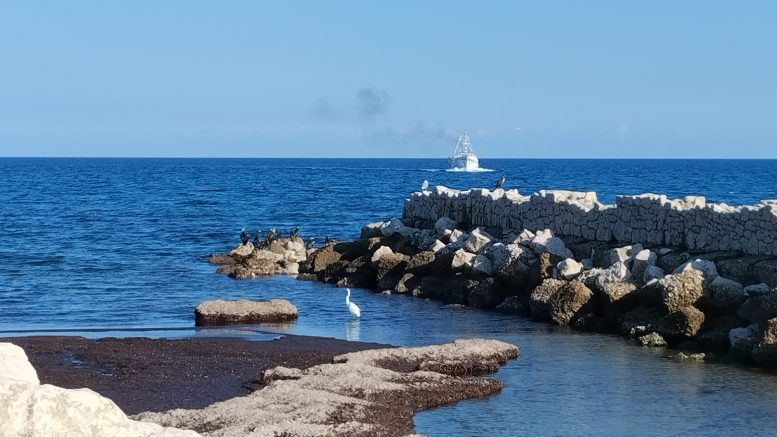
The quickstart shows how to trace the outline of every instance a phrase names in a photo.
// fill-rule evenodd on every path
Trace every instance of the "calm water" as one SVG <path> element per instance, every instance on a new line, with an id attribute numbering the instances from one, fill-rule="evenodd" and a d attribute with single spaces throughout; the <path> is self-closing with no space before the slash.
<path id="1" fill-rule="evenodd" d="M 353 238 L 364 223 L 400 214 L 404 197 L 424 180 L 460 188 L 492 185 L 501 173 L 507 175 L 507 185 L 528 193 L 545 188 L 599 191 L 601 199 L 612 203 L 615 194 L 651 191 L 675 195 L 702 194 L 713 200 L 739 204 L 777 197 L 777 161 L 487 160 L 484 164 L 496 172 L 468 174 L 441 171 L 444 160 L 190 160 L 0 159 L 0 331 L 92 330 L 88 335 L 221 335 L 224 331 L 191 331 L 194 305 L 207 298 L 291 298 L 302 313 L 296 324 L 271 327 L 273 331 L 412 345 L 479 336 L 499 338 L 519 345 L 523 355 L 497 373 L 506 385 L 503 393 L 485 400 L 465 402 L 417 415 L 418 431 L 430 435 L 621 435 L 629 433 L 660 435 L 736 434 L 767 435 L 777 432 L 777 376 L 727 366 L 678 363 L 618 338 L 567 332 L 518 318 L 400 296 L 379 296 L 357 289 L 353 298 L 363 309 L 363 319 L 349 322 L 342 289 L 286 278 L 235 281 L 216 274 L 206 255 L 235 246 L 240 229 L 299 226 L 304 236 Z M 272 335 L 247 333 L 260 339 Z M 118 332 L 131 327 L 141 331 Z"/>

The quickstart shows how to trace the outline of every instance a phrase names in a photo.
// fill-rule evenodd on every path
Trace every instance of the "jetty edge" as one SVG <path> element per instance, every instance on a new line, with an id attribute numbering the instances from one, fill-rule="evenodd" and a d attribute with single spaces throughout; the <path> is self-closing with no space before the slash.
<path id="1" fill-rule="evenodd" d="M 356 240 L 330 243 L 308 252 L 305 260 L 300 262 L 298 278 L 389 293 L 404 294 L 451 303 L 520 314 L 581 330 L 617 334 L 632 338 L 644 346 L 672 348 L 774 368 L 777 363 L 777 200 L 739 207 L 710 203 L 698 195 L 674 200 L 661 195 L 618 196 L 614 206 L 599 202 L 595 193 L 545 190 L 525 197 L 516 190 L 473 189 L 460 191 L 437 185 L 433 191 L 414 192 L 404 203 L 403 217 L 367 224 Z"/>

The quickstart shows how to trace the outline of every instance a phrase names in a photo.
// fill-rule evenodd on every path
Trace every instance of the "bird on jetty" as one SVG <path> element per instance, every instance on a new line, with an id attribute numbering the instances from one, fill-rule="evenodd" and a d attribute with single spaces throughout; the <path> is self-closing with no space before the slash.
<path id="1" fill-rule="evenodd" d="M 505 183 L 506 179 L 504 175 L 503 174 L 497 182 L 495 188 L 498 189 L 503 188 Z"/>
<path id="2" fill-rule="evenodd" d="M 327 235 L 325 238 L 324 245 L 334 244 L 335 241 Z"/>
<path id="3" fill-rule="evenodd" d="M 306 245 L 306 249 L 312 249 L 314 246 L 315 241 L 315 237 L 309 237 L 308 241 Z"/>
<path id="4" fill-rule="evenodd" d="M 295 239 L 299 236 L 299 228 L 295 227 L 290 232 L 290 239 L 294 240 Z"/>
<path id="5" fill-rule="evenodd" d="M 254 235 L 253 240 L 253 244 L 256 248 L 257 247 L 261 246 L 261 240 L 260 235 L 261 231 L 259 230 L 257 230 Z"/>
<path id="6" fill-rule="evenodd" d="M 422 191 L 427 191 L 429 187 L 429 183 L 428 180 L 424 180 L 422 183 L 421 188 Z"/>
<path id="7" fill-rule="evenodd" d="M 349 311 L 352 316 L 352 317 L 359 318 L 361 314 L 360 308 L 354 303 L 350 301 L 350 297 L 351 291 L 349 288 L 346 288 L 347 293 L 345 301 Z"/>
<path id="8" fill-rule="evenodd" d="M 249 241 L 249 237 L 245 230 L 245 228 L 243 228 L 240 235 L 241 243 L 242 245 L 246 245 Z"/>
<path id="9" fill-rule="evenodd" d="M 268 230 L 266 237 L 266 242 L 270 243 L 270 242 L 274 241 L 277 237 L 277 230 L 273 227 Z"/>

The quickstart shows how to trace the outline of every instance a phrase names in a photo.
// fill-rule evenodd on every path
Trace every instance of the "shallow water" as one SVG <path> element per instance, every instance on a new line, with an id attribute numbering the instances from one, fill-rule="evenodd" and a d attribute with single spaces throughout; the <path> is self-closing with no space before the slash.
<path id="1" fill-rule="evenodd" d="M 777 405 L 777 376 L 738 367 L 677 362 L 616 337 L 575 333 L 514 317 L 401 296 L 382 296 L 354 289 L 353 300 L 362 307 L 362 320 L 351 321 L 344 303 L 344 291 L 327 285 L 284 278 L 237 281 L 215 274 L 206 255 L 236 245 L 240 228 L 299 226 L 304 236 L 353 238 L 364 223 L 400 214 L 404 197 L 424 180 L 461 188 L 492 185 L 500 174 L 507 174 L 507 188 L 518 185 L 525 194 L 546 187 L 597 191 L 609 203 L 617 193 L 666 192 L 673 196 L 704 194 L 712 200 L 739 204 L 777 197 L 777 161 L 605 161 L 483 160 L 492 173 L 460 173 L 443 171 L 444 160 L 34 160 L 0 159 L 0 328 L 1 332 L 71 330 L 91 336 L 147 334 L 151 336 L 212 335 L 231 334 L 265 339 L 275 336 L 266 332 L 193 330 L 193 307 L 203 299 L 288 297 L 300 307 L 300 319 L 294 324 L 265 327 L 261 330 L 407 345 L 443 342 L 463 337 L 492 337 L 518 344 L 523 354 L 496 374 L 506 385 L 501 395 L 422 413 L 415 417 L 419 432 L 434 436 L 457 435 L 692 435 L 713 433 L 763 435 L 774 434 Z"/>

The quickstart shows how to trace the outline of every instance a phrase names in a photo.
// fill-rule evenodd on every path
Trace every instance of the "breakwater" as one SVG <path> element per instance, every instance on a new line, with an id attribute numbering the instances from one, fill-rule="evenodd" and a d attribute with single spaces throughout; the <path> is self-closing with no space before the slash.
<path id="1" fill-rule="evenodd" d="M 595 192 L 580 192 L 556 190 L 543 190 L 530 195 L 523 195 L 516 190 L 488 189 L 457 190 L 437 185 L 434 190 L 413 193 L 405 203 L 403 217 L 408 222 L 433 223 L 441 217 L 451 218 L 464 228 L 480 226 L 508 231 L 526 229 L 533 231 L 551 229 L 556 235 L 578 237 L 593 241 L 664 245 L 696 251 L 735 251 L 755 255 L 777 255 L 777 200 L 766 200 L 756 205 L 732 206 L 723 203 L 708 203 L 703 196 L 688 196 L 682 199 L 669 199 L 666 195 L 650 194 L 616 196 L 615 205 L 600 203 Z"/>

